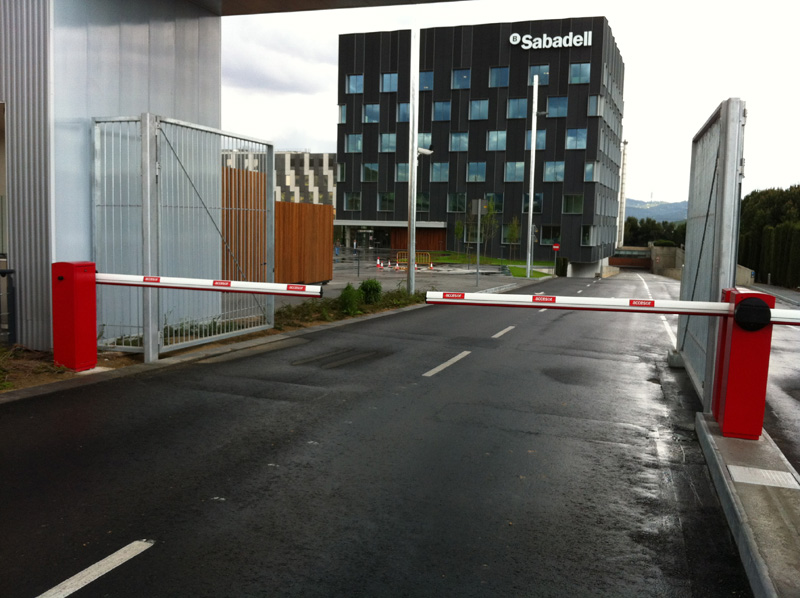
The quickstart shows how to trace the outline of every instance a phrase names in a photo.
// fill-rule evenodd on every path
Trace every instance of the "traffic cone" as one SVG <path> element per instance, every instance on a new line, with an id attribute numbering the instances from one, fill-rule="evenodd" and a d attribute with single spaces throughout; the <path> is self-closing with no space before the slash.
<path id="1" fill-rule="evenodd" d="M 391 269 L 391 260 L 389 260 L 391 259 L 387 260 L 387 267 Z"/>
<path id="2" fill-rule="evenodd" d="M 395 271 L 399 271 L 400 269 L 399 262 L 396 262 L 395 267 Z"/>
<path id="3" fill-rule="evenodd" d="M 378 269 L 384 269 L 384 268 L 383 264 L 379 261 L 378 262 Z"/>
<path id="4" fill-rule="evenodd" d="M 433 270 L 434 268 L 433 269 L 433 264 L 431 261 L 430 265 L 429 270 Z"/>
<path id="5" fill-rule="evenodd" d="M 377 260 L 376 267 L 380 269 L 382 267 L 379 257 Z"/>

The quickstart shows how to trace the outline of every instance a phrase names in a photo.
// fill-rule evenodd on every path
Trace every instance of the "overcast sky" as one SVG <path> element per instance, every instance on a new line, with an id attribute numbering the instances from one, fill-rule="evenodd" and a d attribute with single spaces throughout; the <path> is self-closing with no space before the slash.
<path id="1" fill-rule="evenodd" d="M 545 2 L 525 0 L 471 0 L 424 5 L 308 12 L 223 18 L 223 46 L 222 129 L 273 142 L 277 150 L 308 150 L 312 152 L 336 152 L 338 34 L 346 33 L 591 16 L 606 16 L 625 62 L 623 138 L 628 141 L 627 198 L 671 202 L 687 200 L 692 138 L 722 101 L 733 97 L 745 100 L 748 112 L 744 144 L 746 166 L 742 192 L 800 184 L 800 77 L 798 73 L 800 4 L 797 0 L 726 1 L 700 0 L 663 3 L 608 0 Z"/>

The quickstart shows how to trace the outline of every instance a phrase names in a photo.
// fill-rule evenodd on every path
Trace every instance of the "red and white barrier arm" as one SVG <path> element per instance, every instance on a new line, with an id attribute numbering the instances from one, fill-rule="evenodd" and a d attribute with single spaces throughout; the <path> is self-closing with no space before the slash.
<path id="1" fill-rule="evenodd" d="M 316 298 L 322 297 L 322 288 L 318 285 L 263 283 L 239 281 L 198 279 L 169 277 L 96 273 L 96 283 L 105 285 L 146 287 L 159 288 L 259 294 Z"/>
<path id="2" fill-rule="evenodd" d="M 630 312 L 665 314 L 718 316 L 725 316 L 732 313 L 734 306 L 728 303 L 716 302 L 685 301 L 619 298 L 597 298 L 566 296 L 528 295 L 428 291 L 426 297 L 426 303 L 433 304 L 539 308 L 575 310 Z M 772 309 L 771 314 L 771 323 L 777 324 L 800 325 L 800 311 Z"/>

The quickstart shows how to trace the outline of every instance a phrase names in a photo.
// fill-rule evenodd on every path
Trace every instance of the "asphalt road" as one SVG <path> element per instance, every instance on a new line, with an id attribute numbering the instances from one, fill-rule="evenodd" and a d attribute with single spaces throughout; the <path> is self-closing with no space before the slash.
<path id="1" fill-rule="evenodd" d="M 530 309 L 430 306 L 298 336 L 257 349 L 0 406 L 0 596 L 38 596 L 135 541 L 148 539 L 147 549 L 73 594 L 84 596 L 750 596 L 750 590 L 692 428 L 698 402 L 684 374 L 665 366 L 673 319 L 649 314 L 602 314 Z M 518 291 L 560 295 L 677 298 L 678 282 L 635 272 L 605 280 L 559 279 Z"/>

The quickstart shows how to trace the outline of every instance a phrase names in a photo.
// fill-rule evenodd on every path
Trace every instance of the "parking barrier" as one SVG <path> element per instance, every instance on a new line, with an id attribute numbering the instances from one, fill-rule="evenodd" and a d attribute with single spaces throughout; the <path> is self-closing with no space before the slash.
<path id="1" fill-rule="evenodd" d="M 444 305 L 461 305 L 597 311 L 627 312 L 720 317 L 712 396 L 712 413 L 720 425 L 723 436 L 756 440 L 760 437 L 763 425 L 772 330 L 773 325 L 800 325 L 800 310 L 775 309 L 775 298 L 767 294 L 732 288 L 723 290 L 721 302 L 709 302 L 619 298 L 602 298 L 429 291 L 426 296 L 426 303 Z"/>

